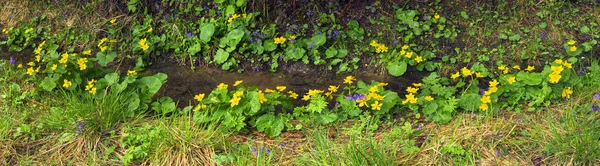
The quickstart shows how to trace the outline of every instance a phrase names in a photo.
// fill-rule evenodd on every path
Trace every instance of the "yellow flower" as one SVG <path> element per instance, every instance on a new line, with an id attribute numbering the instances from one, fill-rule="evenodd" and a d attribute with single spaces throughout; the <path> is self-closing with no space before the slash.
<path id="1" fill-rule="evenodd" d="M 201 93 L 203 94 L 198 94 L 194 96 L 194 99 L 198 101 L 198 102 L 202 102 L 203 98 L 204 100 L 205 94 Z"/>
<path id="2" fill-rule="evenodd" d="M 110 20 L 110 23 L 113 24 L 115 23 L 117 19 L 115 18 L 114 18 Z"/>
<path id="3" fill-rule="evenodd" d="M 369 88 L 369 92 L 372 93 L 377 93 L 379 90 L 378 86 L 372 86 Z"/>
<path id="4" fill-rule="evenodd" d="M 290 35 L 292 36 L 288 37 L 288 40 L 292 40 L 296 38 L 295 37 L 294 35 Z"/>
<path id="5" fill-rule="evenodd" d="M 282 37 L 274 38 L 274 43 L 277 44 L 284 44 L 287 39 L 285 37 L 281 36 Z"/>
<path id="6" fill-rule="evenodd" d="M 333 92 L 327 92 L 326 94 L 325 92 L 325 96 L 331 100 L 333 98 L 332 93 Z"/>
<path id="7" fill-rule="evenodd" d="M 151 33 L 153 30 L 153 28 L 151 27 L 146 31 L 149 33 Z"/>
<path id="8" fill-rule="evenodd" d="M 553 71 L 553 74 L 559 74 L 565 69 L 561 66 L 551 66 L 551 70 Z"/>
<path id="9" fill-rule="evenodd" d="M 431 101 L 435 99 L 431 96 L 426 96 L 423 98 L 427 101 Z"/>
<path id="10" fill-rule="evenodd" d="M 376 101 L 372 104 L 371 105 L 372 110 L 381 110 L 382 105 L 383 104 L 378 102 L 380 101 Z"/>
<path id="11" fill-rule="evenodd" d="M 146 38 L 141 39 L 138 43 L 140 46 L 140 48 L 144 51 L 146 51 L 149 47 L 150 46 L 146 44 Z"/>
<path id="12" fill-rule="evenodd" d="M 483 78 L 484 76 L 479 72 L 477 72 L 475 73 L 477 78 Z"/>
<path id="13" fill-rule="evenodd" d="M 479 108 L 481 109 L 479 110 L 487 110 L 488 109 L 488 105 L 483 103 L 482 103 Z"/>
<path id="14" fill-rule="evenodd" d="M 351 76 L 347 76 L 344 80 L 343 84 L 344 83 L 349 84 L 352 84 L 355 79 L 355 77 Z"/>
<path id="15" fill-rule="evenodd" d="M 100 40 L 97 46 L 100 47 L 101 47 L 101 45 L 105 42 L 109 40 L 106 38 L 104 38 Z"/>
<path id="16" fill-rule="evenodd" d="M 94 83 L 97 81 L 93 79 L 89 81 L 88 80 L 87 86 L 86 84 L 85 90 L 88 91 L 92 89 L 94 87 Z"/>
<path id="17" fill-rule="evenodd" d="M 86 63 L 88 62 L 87 58 L 82 58 L 77 61 L 79 62 L 77 62 L 80 68 L 80 70 L 85 70 L 87 67 Z"/>
<path id="18" fill-rule="evenodd" d="M 569 50 L 572 52 L 575 52 L 577 49 L 577 47 L 575 46 L 571 46 Z"/>
<path id="19" fill-rule="evenodd" d="M 407 45 L 403 45 L 402 48 L 402 50 L 405 50 L 409 48 L 409 46 Z"/>
<path id="20" fill-rule="evenodd" d="M 137 71 L 133 70 L 128 70 L 127 73 L 127 75 L 136 75 L 137 73 Z"/>
<path id="21" fill-rule="evenodd" d="M 380 87 L 386 86 L 389 84 L 387 83 L 381 82 L 376 85 L 378 86 L 382 86 Z M 339 86 L 338 85 L 338 87 L 339 87 Z"/>
<path id="22" fill-rule="evenodd" d="M 309 97 L 310 96 L 323 93 L 324 91 L 316 89 L 310 89 L 308 93 Z"/>
<path id="23" fill-rule="evenodd" d="M 221 83 L 217 86 L 218 90 L 220 90 L 227 89 L 228 85 L 223 83 Z"/>
<path id="24" fill-rule="evenodd" d="M 549 75 L 550 81 L 550 83 L 558 83 L 562 76 L 559 74 L 558 74 L 553 73 Z"/>
<path id="25" fill-rule="evenodd" d="M 494 79 L 495 80 L 490 81 L 489 84 L 490 87 L 495 87 L 500 83 L 498 81 Z"/>
<path id="26" fill-rule="evenodd" d="M 451 75 L 452 80 L 453 79 L 457 79 L 456 78 L 460 77 L 460 72 L 457 72 Z"/>
<path id="27" fill-rule="evenodd" d="M 230 102 L 230 104 L 231 102 L 230 107 L 234 107 L 234 106 L 238 105 L 241 98 L 237 97 L 235 97 L 231 99 Z"/>
<path id="28" fill-rule="evenodd" d="M 520 66 L 518 65 L 514 65 L 512 68 L 514 69 L 521 70 Z"/>
<path id="29" fill-rule="evenodd" d="M 286 88 L 286 86 L 276 86 L 276 88 L 279 92 L 283 92 Z"/>
<path id="30" fill-rule="evenodd" d="M 65 53 L 61 55 L 61 58 L 58 62 L 62 64 L 66 64 L 68 60 L 69 56 L 69 54 L 67 53 Z"/>
<path id="31" fill-rule="evenodd" d="M 503 71 L 504 74 L 506 74 L 510 71 L 509 70 L 506 66 L 498 66 L 498 69 L 502 71 Z"/>
<path id="32" fill-rule="evenodd" d="M 490 96 L 486 95 L 485 95 L 483 96 L 482 96 L 480 100 L 482 104 L 483 103 L 484 104 L 492 102 L 491 101 L 491 100 Z"/>
<path id="33" fill-rule="evenodd" d="M 371 98 L 376 99 L 374 100 L 380 101 L 384 99 L 384 96 L 374 93 L 370 93 L 369 96 L 371 96 Z"/>
<path id="34" fill-rule="evenodd" d="M 435 19 L 439 19 L 440 17 L 440 15 L 436 13 L 434 16 Z"/>
<path id="35" fill-rule="evenodd" d="M 87 50 L 82 53 L 84 55 L 91 55 L 91 50 Z"/>
<path id="36" fill-rule="evenodd" d="M 408 93 L 415 93 L 420 89 L 418 88 L 408 87 L 406 90 Z"/>
<path id="37" fill-rule="evenodd" d="M 34 62 L 32 61 L 33 62 L 28 62 L 29 67 L 30 66 L 34 66 Z"/>
<path id="38" fill-rule="evenodd" d="M 473 73 L 473 72 L 465 67 L 464 66 L 461 70 L 463 77 L 467 77 L 472 75 Z"/>
<path id="39" fill-rule="evenodd" d="M 388 47 L 382 44 L 379 44 L 376 49 L 376 53 L 381 53 L 388 52 Z"/>
<path id="40" fill-rule="evenodd" d="M 413 93 L 410 93 L 404 96 L 407 98 L 403 101 L 402 100 L 402 104 L 410 103 L 414 104 L 417 103 L 417 97 L 416 99 Z"/>
<path id="41" fill-rule="evenodd" d="M 306 94 L 305 94 L 302 99 L 302 100 L 307 101 L 310 99 L 310 95 Z"/>
<path id="42" fill-rule="evenodd" d="M 292 91 L 288 91 L 289 97 L 295 99 L 297 99 L 298 95 L 298 94 Z"/>
<path id="43" fill-rule="evenodd" d="M 400 55 L 405 55 L 406 53 L 406 51 L 405 50 L 401 50 L 400 53 Z"/>
<path id="44" fill-rule="evenodd" d="M 572 68 L 572 64 L 571 64 L 567 62 L 563 62 L 563 64 L 562 64 L 565 68 L 569 69 Z"/>
<path id="45" fill-rule="evenodd" d="M 534 66 L 533 66 L 529 66 L 525 69 L 530 72 L 536 69 L 535 68 Z"/>
<path id="46" fill-rule="evenodd" d="M 239 80 L 235 81 L 236 82 L 232 85 L 234 86 L 237 86 L 241 84 L 243 81 L 244 80 Z"/>
<path id="47" fill-rule="evenodd" d="M 42 50 L 44 45 L 45 45 L 45 41 L 43 41 L 43 42 L 39 44 L 37 48 L 34 52 L 35 54 L 39 55 L 40 54 Z"/>
<path id="48" fill-rule="evenodd" d="M 19 64 L 18 63 L 17 68 L 19 68 L 19 69 L 23 67 L 23 65 L 21 64 Z"/>
<path id="49" fill-rule="evenodd" d="M 53 64 L 51 68 L 52 71 L 55 71 L 57 68 L 57 64 Z"/>
<path id="50" fill-rule="evenodd" d="M 515 82 L 516 82 L 516 78 L 513 76 L 512 76 L 508 78 L 507 81 L 510 85 L 511 84 Z"/>
<path id="51" fill-rule="evenodd" d="M 72 84 L 69 80 L 65 79 L 63 85 L 63 87 L 67 88 L 71 86 Z"/>
<path id="52" fill-rule="evenodd" d="M 559 65 L 563 63 L 563 60 L 559 59 L 556 59 L 554 62 L 554 63 L 559 64 Z"/>
<path id="53" fill-rule="evenodd" d="M 100 49 L 101 52 L 103 52 L 109 47 L 105 46 L 101 46 Z"/>
<path id="54" fill-rule="evenodd" d="M 28 75 L 32 75 L 34 73 L 34 69 L 31 67 L 30 66 L 27 70 L 26 74 Z"/>
<path id="55" fill-rule="evenodd" d="M 373 40 L 370 44 L 370 46 L 375 47 L 377 47 L 379 45 L 376 40 Z"/>
<path id="56" fill-rule="evenodd" d="M 196 106 L 193 110 L 195 112 L 199 111 L 201 108 L 201 106 L 200 105 Z"/>
<path id="57" fill-rule="evenodd" d="M 490 87 L 488 91 L 487 92 L 491 93 L 489 94 L 497 92 L 498 88 L 496 87 Z"/>
<path id="58" fill-rule="evenodd" d="M 8 30 L 4 28 L 2 30 L 3 33 L 8 34 Z"/>
<path id="59" fill-rule="evenodd" d="M 412 85 L 416 87 L 418 87 L 422 86 L 422 83 L 413 83 Z"/>
<path id="60" fill-rule="evenodd" d="M 234 98 L 237 97 L 239 98 L 240 97 L 243 95 L 243 91 L 236 91 L 233 95 Z"/>
<path id="61" fill-rule="evenodd" d="M 274 90 L 267 88 L 265 90 L 266 93 L 271 93 L 276 92 Z"/>
<path id="62" fill-rule="evenodd" d="M 405 56 L 408 58 L 411 58 L 413 54 L 413 52 L 407 52 Z"/>
<path id="63" fill-rule="evenodd" d="M 268 100 L 264 97 L 264 93 L 263 92 L 259 90 L 258 93 L 259 97 L 259 101 L 261 104 L 267 101 Z"/>
<path id="64" fill-rule="evenodd" d="M 90 89 L 89 93 L 93 95 L 96 94 L 97 89 L 98 88 L 94 87 Z"/>
<path id="65" fill-rule="evenodd" d="M 328 89 L 330 92 L 334 93 L 338 91 L 339 86 L 330 85 Z"/>
<path id="66" fill-rule="evenodd" d="M 418 63 L 423 62 L 423 58 L 420 56 L 416 56 L 414 60 Z"/>
<path id="67" fill-rule="evenodd" d="M 245 14 L 242 14 L 242 18 L 247 18 L 247 14 L 243 13 Z"/>
<path id="68" fill-rule="evenodd" d="M 571 89 L 571 87 L 567 87 L 569 88 L 563 89 L 562 94 L 561 96 L 565 98 L 569 99 L 571 95 L 573 92 Z"/>
<path id="69" fill-rule="evenodd" d="M 572 40 L 566 43 L 569 45 L 573 45 L 576 44 L 576 41 L 574 40 Z"/>

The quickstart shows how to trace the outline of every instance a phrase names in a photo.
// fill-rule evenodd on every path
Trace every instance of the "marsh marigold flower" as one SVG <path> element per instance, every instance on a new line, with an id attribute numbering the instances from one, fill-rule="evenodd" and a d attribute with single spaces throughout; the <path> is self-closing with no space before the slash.
<path id="1" fill-rule="evenodd" d="M 244 80 L 238 80 L 234 82 L 233 86 L 237 86 L 241 84 L 243 81 Z"/>
<path id="2" fill-rule="evenodd" d="M 378 102 L 380 101 L 376 101 L 372 104 L 371 105 L 372 110 L 381 110 L 382 105 L 383 104 Z"/>
<path id="3" fill-rule="evenodd" d="M 259 101 L 261 104 L 267 101 L 268 100 L 264 97 L 264 93 L 260 90 L 258 91 Z"/>
<path id="4" fill-rule="evenodd" d="M 205 94 L 201 93 L 203 94 L 198 94 L 194 96 L 194 99 L 199 102 L 202 102 L 203 98 L 204 100 Z"/>
<path id="5" fill-rule="evenodd" d="M 571 46 L 569 50 L 572 52 L 575 52 L 577 49 L 577 47 L 575 46 Z"/>
<path id="6" fill-rule="evenodd" d="M 488 105 L 483 103 L 482 103 L 479 108 L 481 109 L 479 110 L 487 110 L 488 109 Z"/>
<path id="7" fill-rule="evenodd" d="M 330 92 L 334 93 L 338 91 L 339 86 L 330 85 L 328 89 Z"/>
<path id="8" fill-rule="evenodd" d="M 91 55 L 91 50 L 87 50 L 81 53 L 84 55 Z"/>
<path id="9" fill-rule="evenodd" d="M 414 60 L 417 62 L 415 63 L 419 63 L 424 61 L 422 57 L 420 56 L 416 56 Z"/>
<path id="10" fill-rule="evenodd" d="M 288 94 L 290 98 L 297 99 L 298 95 L 298 94 L 292 91 L 288 91 Z"/>
<path id="11" fill-rule="evenodd" d="M 276 88 L 279 92 L 283 92 L 286 88 L 286 86 L 276 86 Z"/>
<path id="12" fill-rule="evenodd" d="M 474 73 L 472 71 L 465 67 L 464 66 L 461 70 L 463 77 L 467 77 L 472 75 Z"/>
<path id="13" fill-rule="evenodd" d="M 574 40 L 569 40 L 571 41 L 567 42 L 568 45 L 572 45 L 576 44 L 576 41 Z"/>
<path id="14" fill-rule="evenodd" d="M 355 79 L 355 77 L 351 76 L 347 76 L 344 80 L 343 84 L 344 83 L 349 84 L 352 84 Z"/>
<path id="15" fill-rule="evenodd" d="M 565 98 L 569 99 L 571 95 L 573 92 L 571 89 L 571 87 L 569 87 L 564 89 L 563 88 L 562 95 L 560 95 L 564 98 Z"/>
<path id="16" fill-rule="evenodd" d="M 127 73 L 127 75 L 136 75 L 137 73 L 137 71 L 133 70 L 128 70 Z"/>
<path id="17" fill-rule="evenodd" d="M 534 66 L 533 66 L 529 66 L 525 69 L 530 72 L 536 69 L 535 68 Z"/>
<path id="18" fill-rule="evenodd" d="M 150 46 L 146 44 L 146 38 L 141 39 L 138 43 L 140 46 L 140 48 L 144 51 L 146 51 L 149 47 Z"/>
<path id="19" fill-rule="evenodd" d="M 427 101 L 431 101 L 435 99 L 431 96 L 426 96 L 423 98 Z"/>
<path id="20" fill-rule="evenodd" d="M 268 88 L 266 88 L 265 91 L 267 93 L 272 93 L 276 91 Z"/>
<path id="21" fill-rule="evenodd" d="M 516 78 L 513 76 L 512 76 L 508 78 L 507 81 L 510 85 L 511 84 L 515 82 L 516 82 Z"/>
<path id="22" fill-rule="evenodd" d="M 227 89 L 228 85 L 223 83 L 221 83 L 217 86 L 218 90 L 220 90 Z"/>
<path id="23" fill-rule="evenodd" d="M 71 86 L 72 84 L 72 82 L 68 81 L 70 80 L 65 79 L 63 85 L 63 87 L 67 88 Z"/>
<path id="24" fill-rule="evenodd" d="M 57 64 L 53 64 L 51 67 L 51 70 L 54 71 L 56 70 L 58 65 Z"/>
<path id="25" fill-rule="evenodd" d="M 274 38 L 274 43 L 277 44 L 284 44 L 287 39 L 285 37 L 281 36 L 282 37 Z"/>
<path id="26" fill-rule="evenodd" d="M 439 19 L 440 17 L 440 15 L 436 13 L 434 16 L 435 19 Z"/>
<path id="27" fill-rule="evenodd" d="M 451 75 L 452 80 L 453 79 L 459 78 L 460 76 L 460 72 L 457 72 Z"/>
<path id="28" fill-rule="evenodd" d="M 87 58 L 82 58 L 77 61 L 79 62 L 77 62 L 80 68 L 80 70 L 85 70 L 87 67 L 86 63 L 88 62 Z"/>

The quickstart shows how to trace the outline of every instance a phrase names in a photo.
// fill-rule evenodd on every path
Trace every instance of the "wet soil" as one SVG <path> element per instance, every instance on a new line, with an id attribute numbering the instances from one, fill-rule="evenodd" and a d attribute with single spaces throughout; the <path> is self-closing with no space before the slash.
<path id="1" fill-rule="evenodd" d="M 301 95 L 305 93 L 310 89 L 326 89 L 331 85 L 342 85 L 345 77 L 349 75 L 355 76 L 358 80 L 362 80 L 368 83 L 372 80 L 388 83 L 387 89 L 403 94 L 403 89 L 427 75 L 425 72 L 411 71 L 407 71 L 403 77 L 394 77 L 387 74 L 383 75 L 374 73 L 361 71 L 353 73 L 348 73 L 336 74 L 335 72 L 312 69 L 313 66 L 301 66 L 296 63 L 292 66 L 303 69 L 289 69 L 276 72 L 260 71 L 254 72 L 254 71 L 238 73 L 234 72 L 224 71 L 217 67 L 213 67 L 205 65 L 196 66 L 195 70 L 192 70 L 189 65 L 180 65 L 175 60 L 165 59 L 156 61 L 151 65 L 146 68 L 145 74 L 164 73 L 168 75 L 168 80 L 158 93 L 157 96 L 168 96 L 177 101 L 179 106 L 186 106 L 192 103 L 193 96 L 200 93 L 208 94 L 221 83 L 225 83 L 231 85 L 238 80 L 243 80 L 242 86 L 255 86 L 261 89 L 269 88 L 274 90 L 276 86 L 286 86 L 288 90 L 293 90 Z"/>

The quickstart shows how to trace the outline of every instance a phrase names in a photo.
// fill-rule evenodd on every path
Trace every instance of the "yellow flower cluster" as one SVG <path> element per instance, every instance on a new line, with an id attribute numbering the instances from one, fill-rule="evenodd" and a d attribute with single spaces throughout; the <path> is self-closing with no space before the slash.
<path id="1" fill-rule="evenodd" d="M 259 89 L 258 93 L 259 97 L 259 101 L 261 104 L 267 101 L 267 98 L 265 98 L 264 94 L 261 89 L 260 91 Z"/>
<path id="2" fill-rule="evenodd" d="M 577 51 L 577 47 L 575 45 L 576 41 L 574 40 L 572 40 L 566 43 L 571 47 L 569 47 L 569 51 L 573 52 Z"/>
<path id="3" fill-rule="evenodd" d="M 84 55 L 91 55 L 91 50 L 87 50 L 81 53 Z"/>
<path id="4" fill-rule="evenodd" d="M 137 71 L 133 70 L 128 70 L 127 73 L 128 77 L 130 75 L 136 75 L 137 73 Z"/>
<path id="5" fill-rule="evenodd" d="M 228 22 L 229 23 L 230 23 L 234 20 L 241 17 L 240 16 L 239 14 L 233 14 L 229 17 Z"/>
<path id="6" fill-rule="evenodd" d="M 571 87 L 567 87 L 569 88 L 563 89 L 561 97 L 562 96 L 564 98 L 569 99 L 571 95 L 573 92 L 571 89 Z"/>
<path id="7" fill-rule="evenodd" d="M 230 103 L 230 106 L 233 107 L 239 104 L 240 99 L 241 101 L 241 96 L 243 95 L 243 91 L 238 91 L 233 94 L 233 97 L 230 101 L 231 105 Z"/>
<path id="8" fill-rule="evenodd" d="M 103 52 L 109 47 L 107 46 L 102 45 L 107 41 L 109 40 L 106 38 L 102 38 L 99 42 L 97 46 L 100 50 L 102 52 Z"/>
<path id="9" fill-rule="evenodd" d="M 374 40 L 370 43 L 370 47 L 371 46 L 376 48 L 376 53 L 383 53 L 388 52 L 388 47 L 383 44 L 377 43 L 378 42 Z"/>
<path id="10" fill-rule="evenodd" d="M 82 58 L 77 61 L 79 62 L 77 62 L 80 68 L 80 70 L 85 70 L 87 68 L 87 64 L 85 64 L 89 61 L 88 60 L 87 58 Z"/>
<path id="11" fill-rule="evenodd" d="M 28 28 L 30 29 L 26 29 L 24 33 L 26 33 L 26 34 L 34 30 L 33 28 Z"/>
<path id="12" fill-rule="evenodd" d="M 146 51 L 149 47 L 149 46 L 146 42 L 146 38 L 141 39 L 138 43 L 139 44 L 141 49 L 144 51 Z"/>
<path id="13" fill-rule="evenodd" d="M 303 96 L 302 100 L 307 101 L 313 96 L 319 94 L 324 93 L 324 91 L 322 90 L 314 89 L 310 89 L 308 93 Z"/>
<path id="14" fill-rule="evenodd" d="M 32 68 L 34 67 L 29 67 L 27 70 L 26 74 L 29 75 L 31 75 L 36 71 Z"/>
<path id="15" fill-rule="evenodd" d="M 385 100 L 384 99 L 385 97 L 377 93 L 378 92 L 380 92 L 379 88 L 384 86 L 388 84 L 386 83 L 380 83 L 378 84 L 370 87 L 369 90 L 370 93 L 363 98 L 355 101 L 359 104 L 359 107 L 370 106 L 371 108 L 371 110 L 381 110 L 382 105 L 384 104 L 379 101 Z M 374 99 L 375 101 L 369 105 L 368 106 L 367 101 L 371 101 L 369 100 Z"/>
<path id="16" fill-rule="evenodd" d="M 203 100 L 205 96 L 205 94 L 201 93 L 203 94 L 198 94 L 194 96 L 194 99 L 199 102 L 202 103 Z M 196 112 L 200 110 L 200 109 L 204 109 L 208 106 L 204 104 L 199 104 L 199 105 L 195 107 L 193 111 Z"/>
<path id="17" fill-rule="evenodd" d="M 298 96 L 300 96 L 296 93 L 292 91 L 289 91 L 287 92 L 290 98 L 297 99 Z"/>
<path id="18" fill-rule="evenodd" d="M 497 86 L 500 83 L 496 81 L 498 80 L 494 80 L 489 82 L 489 88 L 480 99 L 481 103 L 481 104 L 479 108 L 481 110 L 487 110 L 488 108 L 488 104 L 491 103 L 491 99 L 490 95 L 493 93 L 497 92 L 498 89 Z"/>
<path id="19" fill-rule="evenodd" d="M 277 44 L 284 44 L 287 39 L 285 37 L 281 36 L 282 37 L 274 38 L 274 43 Z"/>
<path id="20" fill-rule="evenodd" d="M 153 30 L 153 28 L 151 27 L 146 31 L 149 33 L 151 33 Z"/>
<path id="21" fill-rule="evenodd" d="M 8 35 L 8 30 L 4 28 L 3 27 L 2 32 Z"/>
<path id="22" fill-rule="evenodd" d="M 409 93 L 406 96 L 405 94 L 406 99 L 402 101 L 402 104 L 410 103 L 413 104 L 417 103 L 418 98 L 417 98 L 413 95 L 420 89 L 418 88 L 421 84 L 420 83 L 415 85 L 420 85 L 419 86 L 411 87 L 407 87 L 406 91 Z M 416 84 L 412 84 L 414 85 Z"/>
<path id="23" fill-rule="evenodd" d="M 564 69 L 565 68 L 572 68 L 572 66 L 570 63 L 562 61 L 563 60 L 558 59 L 553 62 L 559 65 L 557 66 L 551 66 L 552 73 L 549 75 L 550 81 L 550 83 L 558 83 L 562 77 L 561 74 L 561 73 Z"/>
<path id="24" fill-rule="evenodd" d="M 70 80 L 64 79 L 63 87 L 67 88 L 71 86 L 72 84 L 72 82 L 68 81 Z"/>
<path id="25" fill-rule="evenodd" d="M 51 67 L 51 70 L 54 71 L 57 69 L 58 65 L 57 64 L 53 64 Z"/>
<path id="26" fill-rule="evenodd" d="M 69 58 L 69 54 L 67 53 L 65 53 L 61 55 L 61 58 L 58 62 L 62 64 L 66 64 Z"/>
<path id="27" fill-rule="evenodd" d="M 220 83 L 217 87 L 218 91 L 219 90 L 227 89 L 228 87 L 228 85 L 223 83 Z"/>
<path id="28" fill-rule="evenodd" d="M 45 41 L 43 41 L 43 42 L 38 45 L 38 46 L 34 51 L 34 52 L 36 55 L 40 55 L 44 45 L 45 45 Z"/>
<path id="29" fill-rule="evenodd" d="M 94 85 L 96 81 L 97 80 L 91 79 L 93 80 L 88 81 L 87 86 L 86 84 L 85 90 L 89 92 L 90 94 L 94 95 L 96 93 L 97 89 L 98 88 L 94 87 Z"/>
<path id="30" fill-rule="evenodd" d="M 344 82 L 342 83 L 348 84 L 352 84 L 355 79 L 356 81 L 355 77 L 351 76 L 347 76 L 344 80 Z"/>
<path id="31" fill-rule="evenodd" d="M 510 73 L 509 72 L 509 68 L 508 67 L 501 65 L 503 66 L 498 66 L 498 70 L 502 71 L 504 74 Z"/>
<path id="32" fill-rule="evenodd" d="M 328 92 L 325 93 L 325 96 L 331 100 L 332 98 L 333 100 L 333 93 L 337 92 L 339 87 L 339 86 L 330 85 L 328 89 Z"/>

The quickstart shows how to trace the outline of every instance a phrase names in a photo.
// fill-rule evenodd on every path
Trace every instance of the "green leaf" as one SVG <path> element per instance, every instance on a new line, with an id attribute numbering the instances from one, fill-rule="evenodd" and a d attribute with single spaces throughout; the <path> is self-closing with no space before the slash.
<path id="1" fill-rule="evenodd" d="M 43 89 L 47 91 L 52 91 L 56 86 L 55 80 L 56 82 L 56 80 L 50 77 L 47 77 L 43 80 L 42 80 L 39 86 Z"/>
<path id="2" fill-rule="evenodd" d="M 517 80 L 520 82 L 522 82 L 527 85 L 537 85 L 541 84 L 541 83 L 543 79 L 542 75 L 539 73 L 533 73 L 519 72 L 516 77 L 516 81 Z"/>
<path id="3" fill-rule="evenodd" d="M 237 29 L 233 29 L 235 30 L 230 31 L 227 36 L 228 43 L 227 44 L 232 47 L 235 47 L 241 40 L 244 35 L 244 31 Z"/>
<path id="4" fill-rule="evenodd" d="M 321 122 L 324 124 L 329 124 L 333 122 L 338 118 L 337 114 L 330 112 L 328 113 L 322 114 L 317 117 L 319 117 Z"/>
<path id="5" fill-rule="evenodd" d="M 268 39 L 270 40 L 265 40 L 263 43 L 264 50 L 268 52 L 270 52 L 276 49 L 277 47 L 277 45 L 275 44 L 273 39 Z"/>
<path id="6" fill-rule="evenodd" d="M 460 97 L 459 106 L 462 108 L 467 111 L 476 111 L 480 103 L 480 96 L 476 93 L 471 93 L 463 95 Z"/>
<path id="7" fill-rule="evenodd" d="M 325 34 L 319 34 L 321 35 L 316 35 L 311 38 L 311 43 L 313 43 L 315 47 L 316 48 L 317 48 L 325 44 L 326 40 L 326 38 Z"/>
<path id="8" fill-rule="evenodd" d="M 161 81 L 159 78 L 155 77 L 144 77 L 136 81 L 137 84 L 144 89 L 146 89 L 148 93 L 149 96 L 153 95 L 158 92 L 158 91 L 162 85 Z"/>
<path id="9" fill-rule="evenodd" d="M 389 63 L 388 64 L 386 67 L 389 73 L 393 76 L 400 76 L 404 74 L 406 72 L 407 68 L 407 63 L 403 61 L 399 62 L 395 62 Z"/>
<path id="10" fill-rule="evenodd" d="M 249 91 L 247 95 L 250 99 L 249 104 L 250 108 L 250 112 L 248 113 L 247 114 L 251 116 L 256 114 L 260 109 L 261 108 L 261 104 L 259 100 L 259 96 L 257 92 L 255 91 Z"/>
<path id="11" fill-rule="evenodd" d="M 223 50 L 224 49 L 219 49 L 216 54 L 214 58 L 215 62 L 218 64 L 223 64 L 229 57 L 229 53 Z"/>
<path id="12" fill-rule="evenodd" d="M 194 55 L 199 52 L 201 51 L 201 44 L 199 43 L 197 43 L 193 45 L 188 48 L 188 52 L 190 55 Z"/>
<path id="13" fill-rule="evenodd" d="M 206 24 L 200 28 L 201 32 L 200 33 L 200 38 L 204 43 L 208 43 L 209 42 L 211 38 L 214 33 L 215 29 L 215 25 L 213 24 Z"/>
<path id="14" fill-rule="evenodd" d="M 590 28 L 589 27 L 584 25 L 584 26 L 580 28 L 580 32 L 584 34 L 588 34 L 590 32 Z"/>
<path id="15" fill-rule="evenodd" d="M 107 81 L 107 86 L 110 86 L 118 82 L 119 80 L 119 75 L 116 73 L 112 73 L 105 75 L 104 79 Z"/>
<path id="16" fill-rule="evenodd" d="M 115 59 L 117 55 L 116 52 L 113 51 L 105 55 L 103 52 L 98 52 L 96 55 L 97 60 L 98 58 L 98 63 L 102 66 L 106 66 L 107 64 L 111 62 Z"/>
<path id="17" fill-rule="evenodd" d="M 509 37 L 510 42 L 511 41 L 516 41 L 520 40 L 521 36 L 518 34 L 516 34 Z"/>
<path id="18" fill-rule="evenodd" d="M 329 47 L 326 51 L 325 54 L 327 59 L 331 58 L 337 55 L 338 54 L 338 50 L 333 47 Z"/>

